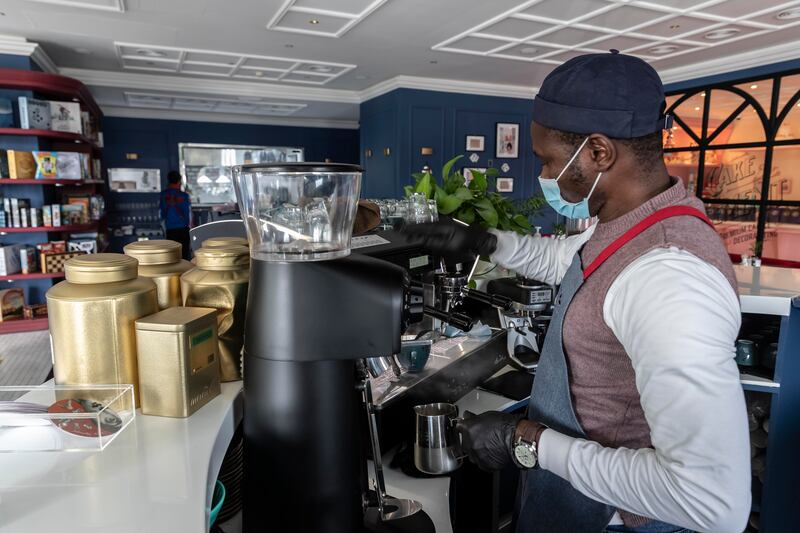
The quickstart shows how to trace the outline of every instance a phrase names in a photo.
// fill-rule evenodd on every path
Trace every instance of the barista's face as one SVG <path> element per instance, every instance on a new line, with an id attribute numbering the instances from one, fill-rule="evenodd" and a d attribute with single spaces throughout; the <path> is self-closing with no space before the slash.
<path id="1" fill-rule="evenodd" d="M 556 179 L 573 156 L 577 147 L 564 142 L 559 135 L 550 129 L 533 122 L 531 127 L 533 150 L 542 165 L 541 174 L 542 179 Z M 562 197 L 569 202 L 578 202 L 587 196 L 594 180 L 596 173 L 590 177 L 584 174 L 584 160 L 589 152 L 589 147 L 585 145 L 581 151 L 561 177 L 558 182 Z"/>

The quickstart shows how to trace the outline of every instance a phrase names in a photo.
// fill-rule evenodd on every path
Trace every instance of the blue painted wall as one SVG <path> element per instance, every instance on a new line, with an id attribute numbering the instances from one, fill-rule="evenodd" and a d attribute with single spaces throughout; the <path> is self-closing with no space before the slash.
<path id="1" fill-rule="evenodd" d="M 166 184 L 167 171 L 179 169 L 178 143 L 204 143 L 303 147 L 306 161 L 323 161 L 327 158 L 344 163 L 358 163 L 359 130 L 220 123 L 104 117 L 102 125 L 104 137 L 103 159 L 105 168 L 123 167 L 132 168 L 160 168 L 163 188 Z M 130 152 L 139 154 L 139 160 L 127 160 L 124 155 Z M 129 192 L 124 198 L 134 200 Z"/>

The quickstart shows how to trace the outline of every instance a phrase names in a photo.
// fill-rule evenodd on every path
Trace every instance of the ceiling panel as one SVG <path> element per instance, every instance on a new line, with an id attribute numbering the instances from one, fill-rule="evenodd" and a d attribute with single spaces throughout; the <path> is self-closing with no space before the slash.
<path id="1" fill-rule="evenodd" d="M 568 21 L 602 9 L 606 9 L 610 7 L 608 3 L 601 0 L 572 0 L 568 1 L 560 0 L 543 0 L 521 11 L 521 14 L 548 18 L 560 21 Z"/>
<path id="2" fill-rule="evenodd" d="M 592 41 L 603 37 L 607 37 L 608 33 L 603 33 L 592 30 L 573 27 L 565 27 L 540 38 L 541 41 L 568 46 L 577 46 L 588 41 Z"/>
<path id="3" fill-rule="evenodd" d="M 791 7 L 782 8 L 757 16 L 747 19 L 756 22 L 778 26 L 782 26 L 792 24 L 797 24 L 800 20 L 800 2 L 793 2 Z"/>
<path id="4" fill-rule="evenodd" d="M 655 41 L 620 35 L 617 35 L 609 38 L 594 42 L 589 46 L 593 49 L 605 52 L 614 49 L 624 52 L 630 49 L 643 47 L 646 46 L 654 46 L 658 43 Z"/>
<path id="5" fill-rule="evenodd" d="M 632 6 L 624 5 L 581 21 L 580 23 L 607 29 L 624 30 L 648 22 L 652 22 L 669 15 L 663 12 Z"/>
<path id="6" fill-rule="evenodd" d="M 638 28 L 635 33 L 662 38 L 678 38 L 684 34 L 719 24 L 718 22 L 689 16 L 679 16 L 661 21 L 654 24 Z"/>
<path id="7" fill-rule="evenodd" d="M 477 37 L 466 37 L 449 44 L 448 47 L 450 48 L 475 52 L 486 52 L 507 44 L 507 41 Z"/>
<path id="8" fill-rule="evenodd" d="M 124 96 L 129 106 L 162 109 L 173 109 L 177 110 L 234 113 L 282 116 L 288 116 L 308 106 L 302 103 L 266 102 L 259 99 L 244 102 L 238 99 L 211 97 L 199 97 L 165 93 L 145 93 L 130 91 L 125 91 Z"/>
<path id="9" fill-rule="evenodd" d="M 310 34 L 336 38 L 340 37 L 365 19 L 372 13 L 383 5 L 387 0 L 374 0 L 370 1 L 354 0 L 287 0 L 267 23 L 267 29 Z"/>
<path id="10" fill-rule="evenodd" d="M 782 6 L 787 4 L 787 0 L 727 0 L 723 2 L 704 8 L 702 12 L 729 18 L 734 18 L 745 17 L 753 13 L 758 12 L 772 8 Z"/>
<path id="11" fill-rule="evenodd" d="M 553 27 L 552 24 L 541 22 L 511 18 L 507 18 L 497 23 L 480 30 L 480 33 L 516 39 L 525 39 L 536 34 Z"/>
<path id="12" fill-rule="evenodd" d="M 104 11 L 124 12 L 125 8 L 123 0 L 25 0 L 27 1 L 80 8 L 85 9 L 90 9 Z"/>
<path id="13" fill-rule="evenodd" d="M 552 47 L 536 43 L 521 43 L 514 46 L 493 54 L 494 56 L 530 61 L 543 56 L 564 50 L 562 48 Z"/>
<path id="14" fill-rule="evenodd" d="M 253 56 L 220 51 L 187 49 L 128 43 L 114 43 L 122 69 L 168 71 L 193 76 L 211 76 L 253 80 L 292 82 L 307 84 L 324 85 L 356 67 L 355 65 L 275 57 Z"/>

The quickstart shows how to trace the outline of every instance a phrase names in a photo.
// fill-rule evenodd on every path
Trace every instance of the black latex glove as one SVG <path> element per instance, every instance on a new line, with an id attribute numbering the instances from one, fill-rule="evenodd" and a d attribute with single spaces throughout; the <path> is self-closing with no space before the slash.
<path id="1" fill-rule="evenodd" d="M 522 416 L 492 411 L 477 415 L 466 410 L 462 419 L 457 422 L 456 429 L 461 437 L 461 448 L 471 461 L 484 471 L 497 471 L 512 463 L 513 448 L 516 426 Z"/>
<path id="2" fill-rule="evenodd" d="M 405 225 L 399 230 L 405 234 L 411 243 L 421 245 L 438 255 L 451 256 L 461 256 L 468 254 L 475 256 L 487 256 L 495 251 L 497 243 L 497 237 L 490 233 L 484 228 L 477 225 L 466 226 L 451 220 L 444 220 L 437 222 Z"/>

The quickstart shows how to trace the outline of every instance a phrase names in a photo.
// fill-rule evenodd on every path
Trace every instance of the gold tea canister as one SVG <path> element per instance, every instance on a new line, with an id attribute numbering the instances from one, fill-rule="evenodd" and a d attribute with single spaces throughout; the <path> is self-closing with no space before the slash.
<path id="1" fill-rule="evenodd" d="M 143 414 L 173 417 L 188 417 L 220 393 L 219 348 L 217 334 L 217 310 L 209 308 L 189 307 L 172 307 L 136 321 L 141 407 Z"/>
<path id="2" fill-rule="evenodd" d="M 139 393 L 135 321 L 158 311 L 156 287 L 151 279 L 137 277 L 137 259 L 121 254 L 104 253 L 77 256 L 65 263 L 65 280 L 50 288 L 46 294 L 54 368 L 55 383 L 61 385 L 107 384 L 133 384 L 137 406 L 139 402 Z"/>
<path id="3" fill-rule="evenodd" d="M 139 264 L 138 271 L 139 276 L 151 279 L 156 284 L 157 290 L 159 310 L 182 305 L 180 275 L 194 267 L 190 262 L 182 259 L 182 247 L 180 243 L 169 240 L 145 240 L 128 244 L 124 248 L 124 253 L 138 260 Z"/>
<path id="4" fill-rule="evenodd" d="M 249 245 L 247 238 L 230 236 L 224 236 L 220 237 L 215 237 L 209 238 L 202 242 L 202 248 L 221 248 L 233 246 L 243 246 L 248 247 Z"/>
<path id="5" fill-rule="evenodd" d="M 217 310 L 218 333 L 220 353 L 220 373 L 222 382 L 241 380 L 240 360 L 243 340 L 245 316 L 249 278 L 249 249 L 243 246 L 230 246 L 217 248 L 201 248 L 195 251 L 196 267 L 181 275 L 181 289 L 184 307 L 209 307 Z"/>

